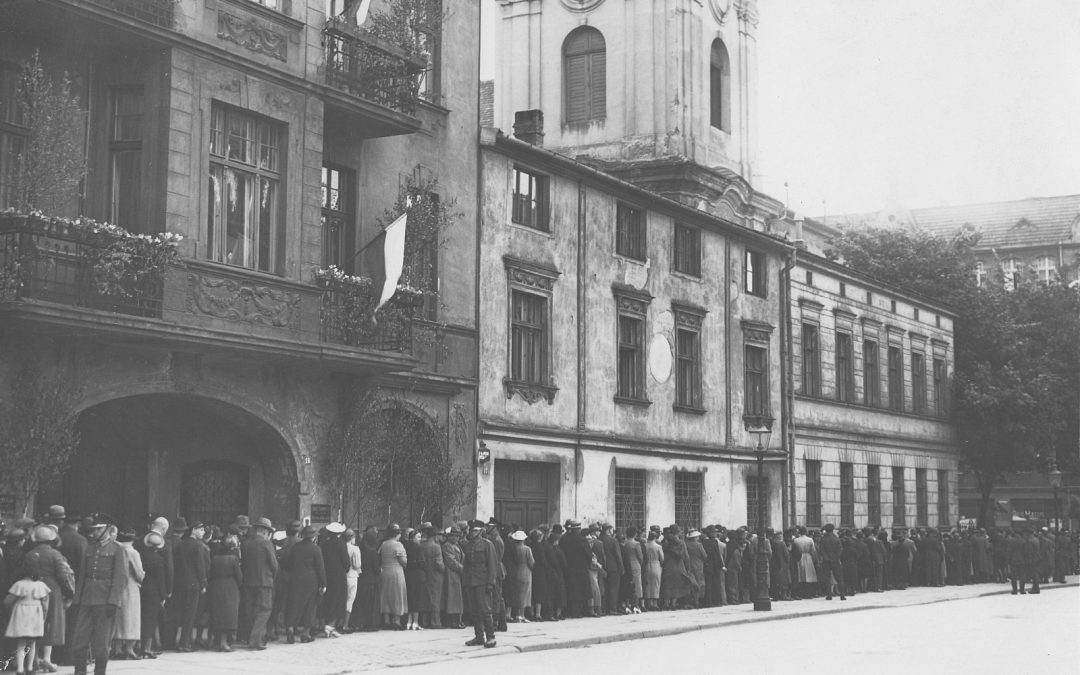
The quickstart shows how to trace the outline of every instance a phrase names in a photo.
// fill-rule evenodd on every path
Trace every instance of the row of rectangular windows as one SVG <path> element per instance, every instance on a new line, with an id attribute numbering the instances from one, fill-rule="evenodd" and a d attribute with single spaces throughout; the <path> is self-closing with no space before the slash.
<path id="1" fill-rule="evenodd" d="M 812 323 L 803 323 L 802 328 L 802 380 L 801 393 L 808 396 L 821 397 L 821 373 L 819 327 Z M 850 332 L 837 331 L 835 357 L 836 399 L 842 402 L 859 403 L 856 399 L 853 345 L 853 338 Z M 863 404 L 872 407 L 881 407 L 880 394 L 879 345 L 876 340 L 864 339 L 863 344 Z M 903 367 L 903 352 L 901 348 L 889 345 L 887 356 L 889 409 L 904 412 Z M 927 415 L 925 354 L 911 350 L 912 379 L 912 413 Z M 948 414 L 946 361 L 935 357 L 933 361 L 932 383 L 935 399 L 935 415 L 944 416 Z"/>
<path id="2" fill-rule="evenodd" d="M 821 460 L 805 460 L 806 507 L 806 524 L 810 526 L 822 526 Z M 840 525 L 852 528 L 855 524 L 855 510 L 854 463 L 840 462 Z M 881 526 L 881 478 L 879 465 L 869 464 L 867 468 L 867 526 Z M 906 526 L 906 492 L 904 467 L 892 466 L 892 512 L 894 526 Z M 929 526 L 929 507 L 927 477 L 927 469 L 917 468 L 915 472 L 916 484 L 916 526 Z M 949 491 L 947 470 L 938 470 L 937 475 L 939 525 L 949 525 Z"/>
<path id="3" fill-rule="evenodd" d="M 623 531 L 627 527 L 646 528 L 646 471 L 642 469 L 632 469 L 616 468 L 614 489 L 615 527 Z M 675 523 L 686 530 L 704 527 L 702 508 L 703 498 L 703 477 L 700 472 L 675 471 L 674 487 Z M 758 523 L 758 483 L 755 476 L 747 477 L 747 523 L 754 524 Z M 768 516 L 766 504 L 766 522 Z M 765 484 L 767 493 L 767 480 Z"/>
<path id="4" fill-rule="evenodd" d="M 544 232 L 550 232 L 550 181 L 548 176 L 519 167 L 513 167 L 513 190 L 511 198 L 511 223 Z M 647 231 L 645 210 L 619 201 L 616 207 L 615 254 L 641 262 L 647 259 Z M 693 277 L 701 277 L 702 264 L 701 229 L 675 222 L 673 234 L 672 266 L 675 271 Z M 762 297 L 767 295 L 767 264 L 764 254 L 746 248 L 744 256 L 743 290 L 749 294 Z"/>

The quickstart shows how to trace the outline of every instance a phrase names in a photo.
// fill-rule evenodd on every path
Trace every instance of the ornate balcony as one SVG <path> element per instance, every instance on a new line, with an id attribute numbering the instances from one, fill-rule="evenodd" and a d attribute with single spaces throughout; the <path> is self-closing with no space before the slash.
<path id="1" fill-rule="evenodd" d="M 10 317 L 59 328 L 68 335 L 75 326 L 81 333 L 124 334 L 146 344 L 163 344 L 187 350 L 259 352 L 281 358 L 320 362 L 332 368 L 351 371 L 399 371 L 413 368 L 413 315 L 416 302 L 406 293 L 401 293 L 376 312 L 372 287 L 359 290 L 328 282 L 315 286 L 241 268 L 196 260 L 169 259 L 152 251 L 142 256 L 139 244 L 154 238 L 126 236 L 124 246 L 117 246 L 116 227 L 101 231 L 101 227 L 31 215 L 0 213 L 0 312 Z"/>
<path id="2" fill-rule="evenodd" d="M 326 83 L 332 88 L 407 115 L 414 114 L 419 97 L 420 75 L 425 69 L 424 62 L 391 45 L 373 38 L 340 17 L 334 17 L 325 24 L 323 32 L 326 59 L 325 66 Z"/>

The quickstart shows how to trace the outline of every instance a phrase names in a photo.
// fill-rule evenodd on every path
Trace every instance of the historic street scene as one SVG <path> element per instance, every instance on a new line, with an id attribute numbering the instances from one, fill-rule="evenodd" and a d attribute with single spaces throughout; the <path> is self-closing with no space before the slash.
<path id="1" fill-rule="evenodd" d="M 783 0 L 5 0 L 0 3 L 0 624 L 0 669 L 16 673 L 346 673 L 405 666 L 406 672 L 655 670 L 657 656 L 680 666 L 770 672 L 807 663 L 893 672 L 1070 672 L 1080 657 L 1080 202 L 1080 135 L 1067 123 L 1080 101 L 1079 7 L 1070 2 Z"/>

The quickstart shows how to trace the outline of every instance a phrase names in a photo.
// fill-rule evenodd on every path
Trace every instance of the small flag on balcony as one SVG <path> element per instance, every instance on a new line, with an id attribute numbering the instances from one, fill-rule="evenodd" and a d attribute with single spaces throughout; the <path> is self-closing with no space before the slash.
<path id="1" fill-rule="evenodd" d="M 394 294 L 403 269 L 407 215 L 407 211 L 393 221 L 384 231 L 384 261 L 385 279 L 380 299 L 376 309 L 384 305 Z"/>

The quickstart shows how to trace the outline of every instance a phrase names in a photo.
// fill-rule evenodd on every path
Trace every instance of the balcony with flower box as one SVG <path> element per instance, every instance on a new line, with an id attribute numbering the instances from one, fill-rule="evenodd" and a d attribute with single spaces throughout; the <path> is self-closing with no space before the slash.
<path id="1" fill-rule="evenodd" d="M 0 323 L 12 326 L 30 324 L 33 330 L 191 352 L 232 352 L 355 373 L 401 372 L 414 369 L 412 323 L 417 300 L 409 289 L 401 289 L 382 307 L 376 310 L 378 295 L 371 280 L 353 277 L 343 281 L 322 279 L 313 285 L 237 267 L 178 257 L 179 235 L 136 235 L 110 225 L 82 219 L 72 220 L 8 212 L 0 215 Z"/>

